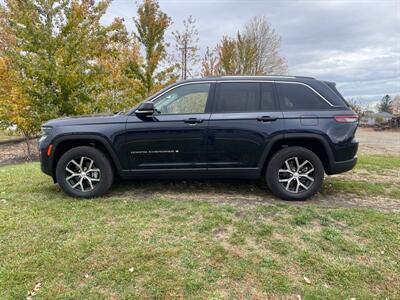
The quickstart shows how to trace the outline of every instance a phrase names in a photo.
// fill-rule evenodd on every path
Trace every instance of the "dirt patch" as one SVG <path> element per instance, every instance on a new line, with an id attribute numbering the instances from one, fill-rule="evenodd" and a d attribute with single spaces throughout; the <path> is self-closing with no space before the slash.
<path id="1" fill-rule="evenodd" d="M 0 145 L 0 166 L 10 164 L 20 163 L 28 161 L 27 152 L 27 146 L 25 142 L 20 142 L 18 143 Z M 30 141 L 32 156 L 32 160 L 38 160 L 39 156 L 38 147 L 38 140 L 34 139 Z"/>
<path id="2" fill-rule="evenodd" d="M 359 152 L 366 154 L 377 154 L 396 155 L 400 155 L 400 131 L 396 130 L 384 131 L 375 131 L 371 128 L 358 128 L 356 135 L 356 138 L 359 142 Z"/>
<path id="3" fill-rule="evenodd" d="M 314 198 L 310 200 L 302 203 L 305 204 L 317 204 L 318 206 L 330 208 L 340 207 L 349 208 L 370 208 L 377 209 L 383 211 L 400 212 L 400 200 L 382 197 L 362 197 L 355 195 L 350 194 L 332 195 L 325 195 L 317 194 Z"/>
<path id="4" fill-rule="evenodd" d="M 400 186 L 400 170 L 392 169 L 387 170 L 383 173 L 379 174 L 373 172 L 369 172 L 365 170 L 360 170 L 356 169 L 349 172 L 330 176 L 330 178 L 334 178 L 344 180 L 348 180 L 365 181 L 377 183 L 391 183 L 396 184 Z"/>
<path id="5" fill-rule="evenodd" d="M 213 181 L 200 181 L 195 180 L 186 182 L 183 188 L 179 181 L 161 181 L 156 182 L 148 181 L 125 181 L 115 185 L 112 189 L 108 197 L 116 197 L 124 199 L 126 201 L 142 201 L 158 199 L 185 201 L 202 200 L 223 205 L 243 206 L 264 204 L 304 205 L 315 205 L 326 208 L 371 208 L 383 211 L 400 212 L 400 199 L 396 199 L 378 196 L 361 196 L 345 193 L 337 193 L 333 195 L 327 194 L 319 193 L 312 198 L 306 201 L 289 201 L 281 200 L 273 196 L 268 190 L 263 183 L 248 182 L 239 180 Z M 345 179 L 346 175 L 340 175 Z"/>

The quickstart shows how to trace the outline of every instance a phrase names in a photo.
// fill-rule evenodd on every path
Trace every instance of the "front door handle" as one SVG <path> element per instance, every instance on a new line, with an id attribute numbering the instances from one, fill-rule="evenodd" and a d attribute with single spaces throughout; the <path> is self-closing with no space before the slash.
<path id="1" fill-rule="evenodd" d="M 189 119 L 185 119 L 184 122 L 190 124 L 190 125 L 194 125 L 198 123 L 202 123 L 203 121 L 202 119 L 192 118 L 187 118 Z"/>
<path id="2" fill-rule="evenodd" d="M 263 116 L 261 117 L 257 117 L 257 120 L 261 122 L 270 122 L 275 121 L 279 118 L 275 117 L 267 116 Z"/>

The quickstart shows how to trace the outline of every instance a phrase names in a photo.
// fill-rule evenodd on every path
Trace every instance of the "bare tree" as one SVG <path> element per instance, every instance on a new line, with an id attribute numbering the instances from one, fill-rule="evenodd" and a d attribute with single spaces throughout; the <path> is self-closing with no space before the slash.
<path id="1" fill-rule="evenodd" d="M 245 26 L 243 34 L 250 43 L 252 43 L 255 50 L 254 60 L 251 72 L 252 75 L 269 75 L 286 74 L 288 70 L 285 60 L 281 57 L 279 53 L 281 45 L 281 38 L 272 27 L 265 17 L 253 17 Z"/>
<path id="2" fill-rule="evenodd" d="M 346 99 L 350 107 L 358 116 L 360 119 L 363 116 L 366 110 L 365 107 L 363 107 L 359 100 L 356 100 L 352 98 L 348 99 Z"/>
<path id="3" fill-rule="evenodd" d="M 199 49 L 198 42 L 199 42 L 198 31 L 195 24 L 197 20 L 190 16 L 185 20 L 183 22 L 183 31 L 176 30 L 172 34 L 174 38 L 175 42 L 175 49 L 178 63 L 176 64 L 178 69 L 181 71 L 181 79 L 183 80 L 187 79 L 188 76 L 192 77 L 196 75 L 195 72 L 196 68 L 194 67 L 200 62 L 200 58 L 198 54 Z"/>
<path id="4" fill-rule="evenodd" d="M 392 114 L 396 115 L 400 115 L 400 95 L 396 95 L 393 99 L 391 103 L 391 106 Z"/>
<path id="5" fill-rule="evenodd" d="M 243 30 L 238 32 L 235 38 L 224 36 L 216 48 L 216 62 L 210 51 L 207 52 L 202 63 L 202 75 L 209 74 L 211 69 L 215 75 L 270 75 L 287 74 L 288 70 L 286 62 L 280 55 L 281 38 L 271 26 L 265 17 L 254 17 L 246 24 Z"/>

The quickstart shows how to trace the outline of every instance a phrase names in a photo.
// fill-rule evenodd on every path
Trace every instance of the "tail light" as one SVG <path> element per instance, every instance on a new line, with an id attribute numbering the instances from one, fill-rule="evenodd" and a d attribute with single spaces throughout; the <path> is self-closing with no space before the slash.
<path id="1" fill-rule="evenodd" d="M 356 115 L 339 115 L 334 117 L 337 122 L 344 123 L 350 123 L 357 122 L 358 120 L 358 116 Z"/>

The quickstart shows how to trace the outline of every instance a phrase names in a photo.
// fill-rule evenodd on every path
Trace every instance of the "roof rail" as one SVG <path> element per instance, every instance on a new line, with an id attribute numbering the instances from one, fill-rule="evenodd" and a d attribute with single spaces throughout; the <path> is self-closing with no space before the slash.
<path id="1" fill-rule="evenodd" d="M 249 77 L 266 78 L 276 77 L 289 78 L 295 78 L 295 76 L 281 75 L 223 75 L 225 76 L 221 76 L 221 78 L 236 78 Z"/>
<path id="2" fill-rule="evenodd" d="M 296 78 L 311 79 L 316 79 L 314 77 L 306 76 L 293 76 Z"/>
<path id="3" fill-rule="evenodd" d="M 241 78 L 245 77 L 252 78 L 250 77 L 261 78 L 275 78 L 277 77 L 282 78 L 293 79 L 297 78 L 310 79 L 314 79 L 316 78 L 305 76 L 300 76 L 282 75 L 225 75 L 221 76 L 209 76 L 205 78 Z"/>

